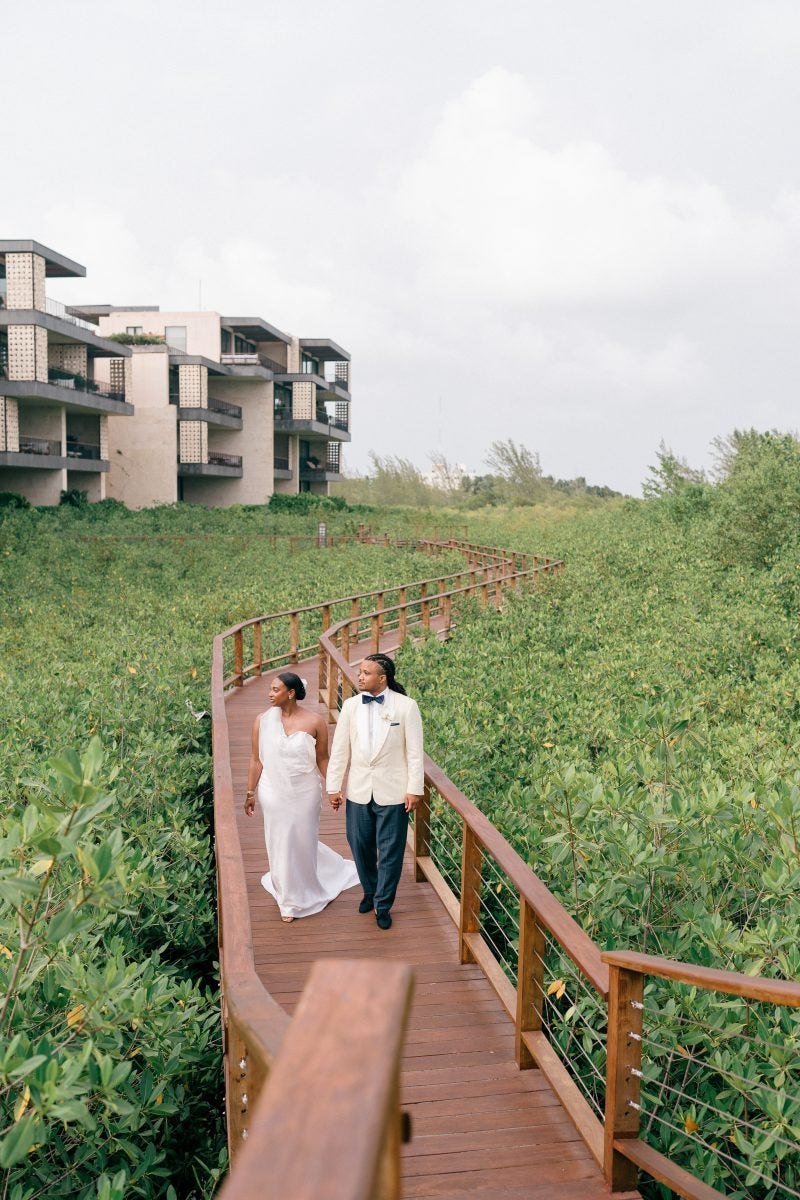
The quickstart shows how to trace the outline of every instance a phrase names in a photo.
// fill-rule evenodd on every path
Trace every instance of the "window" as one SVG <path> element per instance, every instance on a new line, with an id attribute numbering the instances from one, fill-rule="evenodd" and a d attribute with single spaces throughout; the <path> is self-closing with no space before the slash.
<path id="1" fill-rule="evenodd" d="M 315 359 L 303 354 L 301 364 L 301 373 L 308 374 L 318 374 L 318 365 Z"/>
<path id="2" fill-rule="evenodd" d="M 187 326 L 165 326 L 165 340 L 167 345 L 177 350 L 186 351 L 187 345 Z"/>
<path id="3" fill-rule="evenodd" d="M 221 331 L 221 353 L 226 354 L 231 353 L 232 335 L 230 330 L 223 328 Z"/>
<path id="4" fill-rule="evenodd" d="M 136 335 L 141 335 L 143 332 L 143 326 L 129 326 L 125 328 L 127 334 Z"/>
<path id="5" fill-rule="evenodd" d="M 236 354 L 252 354 L 256 352 L 256 345 L 236 333 L 234 341 L 234 350 Z"/>

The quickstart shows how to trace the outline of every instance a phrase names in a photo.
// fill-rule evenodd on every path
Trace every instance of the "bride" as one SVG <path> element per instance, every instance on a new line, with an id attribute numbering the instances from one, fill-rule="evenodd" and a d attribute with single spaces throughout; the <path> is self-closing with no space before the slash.
<path id="1" fill-rule="evenodd" d="M 291 671 L 278 673 L 269 690 L 270 709 L 258 715 L 253 725 L 251 757 L 244 811 L 248 817 L 254 814 L 256 794 L 263 813 L 266 845 L 270 870 L 261 879 L 262 886 L 276 898 L 284 923 L 319 912 L 342 891 L 358 884 L 358 877 L 354 862 L 346 860 L 318 840 L 322 790 L 328 759 L 328 730 L 324 718 L 298 705 L 306 696 L 304 681 Z"/>

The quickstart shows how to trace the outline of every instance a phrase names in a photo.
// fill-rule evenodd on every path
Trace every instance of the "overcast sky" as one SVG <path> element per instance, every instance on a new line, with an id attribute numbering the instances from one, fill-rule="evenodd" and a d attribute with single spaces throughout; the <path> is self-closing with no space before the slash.
<path id="1" fill-rule="evenodd" d="M 5 119 L 0 175 L 0 237 L 34 237 L 86 265 L 87 280 L 51 282 L 50 293 L 65 302 L 155 303 L 169 310 L 209 308 L 233 315 L 256 315 L 302 336 L 331 336 L 353 354 L 354 435 L 346 463 L 363 471 L 370 451 L 410 457 L 425 469 L 433 452 L 480 472 L 490 442 L 510 437 L 539 452 L 545 471 L 637 492 L 662 438 L 695 466 L 707 464 L 710 439 L 738 427 L 797 429 L 800 370 L 800 2 L 791 0 L 413 0 L 249 0 L 140 0 L 130 3 L 1 0 Z"/>

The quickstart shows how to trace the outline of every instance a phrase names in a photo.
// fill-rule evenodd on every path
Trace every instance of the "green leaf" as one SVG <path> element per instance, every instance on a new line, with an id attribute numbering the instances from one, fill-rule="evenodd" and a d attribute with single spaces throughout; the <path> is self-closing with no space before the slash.
<path id="1" fill-rule="evenodd" d="M 34 1144 L 40 1139 L 42 1128 L 41 1122 L 34 1113 L 29 1113 L 16 1122 L 0 1142 L 0 1168 L 7 1170 L 26 1157 Z"/>

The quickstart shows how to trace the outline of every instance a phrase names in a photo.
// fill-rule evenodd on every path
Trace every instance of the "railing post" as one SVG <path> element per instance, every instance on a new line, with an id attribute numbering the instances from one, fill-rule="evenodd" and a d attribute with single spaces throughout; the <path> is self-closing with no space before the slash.
<path id="1" fill-rule="evenodd" d="M 320 698 L 324 695 L 326 679 L 326 673 L 327 659 L 321 644 L 320 643 L 318 679 Z M 322 612 L 322 633 L 324 634 L 330 627 L 330 605 L 323 605 Z"/>
<path id="2" fill-rule="evenodd" d="M 495 608 L 498 612 L 502 606 L 502 580 L 498 577 L 495 581 L 495 593 L 494 602 Z"/>
<path id="3" fill-rule="evenodd" d="M 424 794 L 413 813 L 413 838 L 414 872 L 415 882 L 424 882 L 426 877 L 418 862 L 419 857 L 430 857 L 430 788 L 427 782 L 424 786 Z"/>
<path id="4" fill-rule="evenodd" d="M 465 934 L 480 932 L 480 904 L 481 872 L 483 852 L 473 832 L 465 820 L 463 824 L 462 845 L 462 861 L 459 930 L 460 960 L 462 964 L 474 962 L 474 958 L 465 941 Z"/>
<path id="5" fill-rule="evenodd" d="M 378 623 L 379 632 L 382 633 L 384 626 L 384 621 L 383 612 L 385 604 L 384 599 L 384 592 L 379 592 L 377 598 L 377 602 L 376 606 L 378 611 Z M 376 645 L 375 650 L 379 649 Z"/>
<path id="6" fill-rule="evenodd" d="M 527 1069 L 534 1066 L 534 1060 L 522 1038 L 524 1032 L 541 1030 L 544 988 L 545 933 L 528 901 L 520 895 L 520 914 L 515 1031 L 516 1036 L 515 1056 L 519 1069 Z"/>
<path id="7" fill-rule="evenodd" d="M 488 605 L 489 597 L 489 590 L 488 586 L 489 576 L 489 568 L 485 566 L 483 568 L 483 578 L 481 586 L 481 607 L 485 609 Z"/>
<path id="8" fill-rule="evenodd" d="M 380 649 L 380 615 L 376 614 L 371 619 L 371 653 L 377 653 Z"/>
<path id="9" fill-rule="evenodd" d="M 398 593 L 398 602 L 401 606 L 399 610 L 399 617 L 398 622 L 399 634 L 401 643 L 406 639 L 407 633 L 406 591 L 406 587 L 400 587 Z"/>
<path id="10" fill-rule="evenodd" d="M 445 630 L 448 636 L 452 626 L 452 596 L 445 596 Z"/>
<path id="11" fill-rule="evenodd" d="M 422 582 L 420 588 L 421 612 L 421 618 L 423 629 L 428 630 L 430 627 L 430 602 L 427 598 L 427 582 Z"/>
<path id="12" fill-rule="evenodd" d="M 290 662 L 295 665 L 298 661 L 299 641 L 299 614 L 293 611 L 290 615 Z"/>
<path id="13" fill-rule="evenodd" d="M 639 1137 L 640 1123 L 640 1072 L 641 1064 L 644 978 L 642 974 L 609 964 L 609 996 L 606 1073 L 606 1101 L 604 1131 L 604 1175 L 611 1193 L 636 1189 L 638 1181 L 638 1167 L 614 1148 L 614 1141 Z"/>
<path id="14" fill-rule="evenodd" d="M 356 596 L 351 599 L 351 619 L 355 620 L 355 637 L 351 639 L 353 643 L 357 644 L 360 639 L 360 627 L 358 622 L 360 611 L 360 606 L 359 597 Z"/>
<path id="15" fill-rule="evenodd" d="M 334 660 L 329 657 L 327 672 L 327 698 L 326 702 L 330 720 L 338 709 L 337 701 L 338 681 L 337 679 L 338 668 Z"/>
<path id="16" fill-rule="evenodd" d="M 350 625 L 344 625 L 341 630 L 341 644 L 342 656 L 349 665 L 350 660 L 349 656 L 350 652 Z M 353 693 L 352 685 L 346 672 L 342 673 L 342 697 L 343 701 L 349 698 Z"/>
<path id="17" fill-rule="evenodd" d="M 445 580 L 443 576 L 438 582 L 437 616 L 441 616 L 443 611 L 442 604 L 442 596 L 446 589 Z"/>
<path id="18" fill-rule="evenodd" d="M 259 621 L 253 625 L 253 652 L 254 672 L 256 676 L 261 676 L 263 664 L 262 637 L 262 623 Z"/>
<path id="19" fill-rule="evenodd" d="M 533 555 L 532 561 L 533 563 L 533 584 L 534 588 L 538 588 L 540 585 L 539 570 L 539 559 L 537 555 Z"/>
<path id="20" fill-rule="evenodd" d="M 244 680 L 243 634 L 241 629 L 234 632 L 234 683 L 236 687 L 242 687 Z"/>

